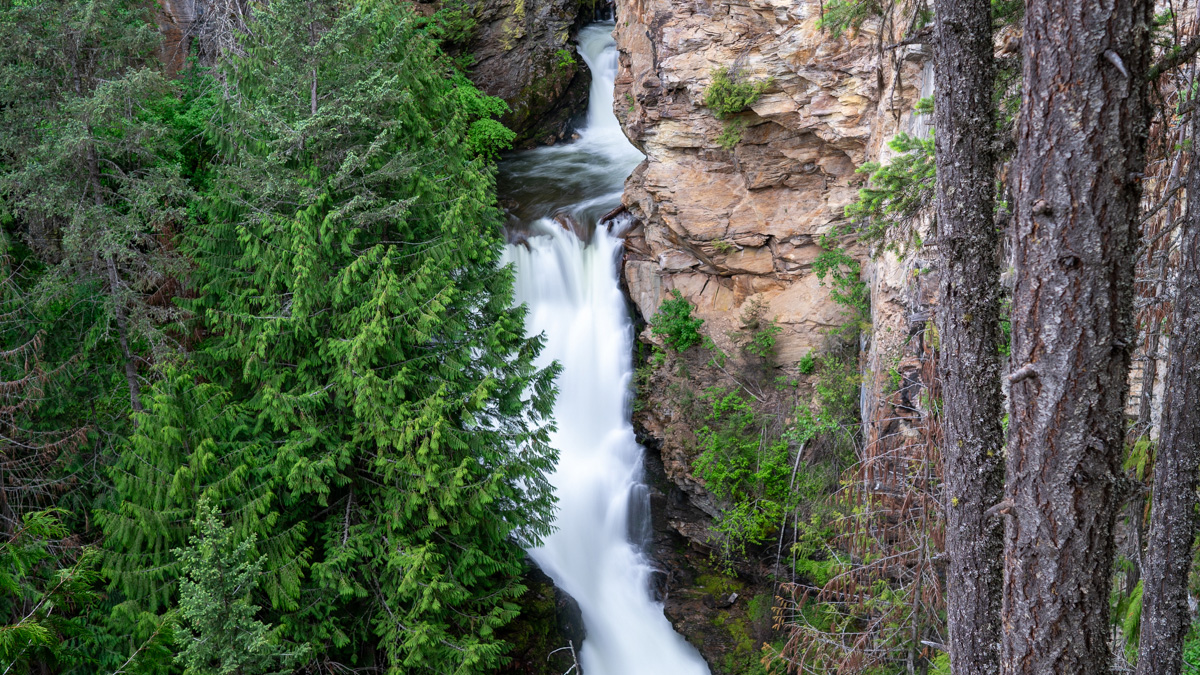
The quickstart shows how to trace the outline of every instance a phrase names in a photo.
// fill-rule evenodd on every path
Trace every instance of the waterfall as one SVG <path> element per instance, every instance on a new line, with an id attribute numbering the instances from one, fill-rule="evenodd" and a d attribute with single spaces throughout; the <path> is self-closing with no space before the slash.
<path id="1" fill-rule="evenodd" d="M 523 153 L 503 163 L 501 185 L 505 195 L 516 200 L 526 235 L 523 243 L 509 246 L 505 256 L 517 269 L 516 301 L 530 306 L 527 330 L 547 336 L 541 364 L 556 360 L 562 364 L 552 443 L 561 455 L 551 479 L 559 499 L 555 532 L 529 554 L 556 584 L 577 601 L 588 634 L 578 654 L 585 675 L 707 675 L 709 670 L 697 651 L 675 632 L 649 591 L 650 563 L 640 548 L 650 527 L 640 448 L 630 423 L 633 333 L 616 275 L 622 242 L 595 221 L 619 202 L 623 180 L 643 157 L 625 138 L 612 111 L 617 55 L 609 24 L 594 24 L 579 34 L 580 51 L 593 73 L 587 122 L 576 142 Z M 581 239 L 550 218 L 565 213 L 590 234 Z"/>

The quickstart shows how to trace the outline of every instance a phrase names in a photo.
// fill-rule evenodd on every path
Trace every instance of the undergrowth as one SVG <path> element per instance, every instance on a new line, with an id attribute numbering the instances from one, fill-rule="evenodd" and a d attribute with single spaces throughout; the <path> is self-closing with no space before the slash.
<path id="1" fill-rule="evenodd" d="M 670 297 L 662 302 L 658 311 L 650 322 L 652 333 L 661 336 L 668 347 L 680 353 L 703 341 L 699 331 L 704 320 L 692 316 L 693 305 L 676 289 L 672 289 Z"/>

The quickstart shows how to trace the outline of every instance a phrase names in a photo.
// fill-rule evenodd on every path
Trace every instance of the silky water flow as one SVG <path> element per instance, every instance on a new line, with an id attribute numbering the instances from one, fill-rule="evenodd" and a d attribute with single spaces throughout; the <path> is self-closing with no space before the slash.
<path id="1" fill-rule="evenodd" d="M 648 496 L 643 480 L 642 454 L 630 422 L 633 333 L 625 301 L 618 286 L 617 267 L 622 241 L 596 220 L 619 203 L 623 181 L 643 157 L 624 137 L 612 109 L 617 56 L 610 23 L 587 26 L 579 35 L 580 53 L 593 72 L 587 121 L 575 142 L 524 152 L 502 164 L 501 193 L 513 201 L 521 242 L 508 246 L 506 257 L 517 269 L 517 302 L 529 304 L 527 330 L 547 336 L 541 364 L 556 360 L 563 365 L 554 412 L 557 428 L 551 439 L 561 456 L 551 479 L 559 499 L 555 532 L 529 554 L 560 588 L 577 601 L 587 633 L 582 646 L 576 645 L 584 675 L 707 675 L 710 671 L 697 651 L 675 632 L 649 590 L 651 564 L 641 549 L 649 533 Z M 586 242 L 551 217 L 576 224 Z"/>

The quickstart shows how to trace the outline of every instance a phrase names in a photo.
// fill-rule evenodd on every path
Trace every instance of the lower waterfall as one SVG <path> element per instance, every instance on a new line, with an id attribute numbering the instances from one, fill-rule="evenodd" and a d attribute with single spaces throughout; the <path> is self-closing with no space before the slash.
<path id="1" fill-rule="evenodd" d="M 587 123 L 574 143 L 524 152 L 502 164 L 501 192 L 518 203 L 514 212 L 522 221 L 522 243 L 510 245 L 505 258 L 517 266 L 516 300 L 529 306 L 528 331 L 547 335 L 542 364 L 557 360 L 563 367 L 554 411 L 557 429 L 550 440 L 561 456 L 551 480 L 559 499 L 555 532 L 529 554 L 556 585 L 577 600 L 588 635 L 577 652 L 585 675 L 706 675 L 710 671 L 697 651 L 674 630 L 649 592 L 651 565 L 634 539 L 643 539 L 650 525 L 640 448 L 630 422 L 633 335 L 625 301 L 619 288 L 616 268 L 621 246 L 619 238 L 596 224 L 600 215 L 618 204 L 624 179 L 643 157 L 625 138 L 612 111 L 617 55 L 609 24 L 595 24 L 580 31 L 580 51 L 593 75 Z"/>

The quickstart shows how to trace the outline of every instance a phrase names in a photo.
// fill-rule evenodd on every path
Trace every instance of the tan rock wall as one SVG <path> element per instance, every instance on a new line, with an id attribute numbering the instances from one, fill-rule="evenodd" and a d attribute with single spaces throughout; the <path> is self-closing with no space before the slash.
<path id="1" fill-rule="evenodd" d="M 627 182 L 624 203 L 641 224 L 638 253 L 628 256 L 625 278 L 643 316 L 652 317 L 664 293 L 677 288 L 695 304 L 713 340 L 725 348 L 746 303 L 753 297 L 766 305 L 765 318 L 777 318 L 783 330 L 778 339 L 778 361 L 786 366 L 820 345 L 826 329 L 844 320 L 811 270 L 821 236 L 843 221 L 843 207 L 854 199 L 863 176 L 854 172 L 866 161 L 878 159 L 885 140 L 911 124 L 911 109 L 920 92 L 925 57 L 917 46 L 892 46 L 904 29 L 880 20 L 867 21 L 857 33 L 834 39 L 819 29 L 820 0 L 729 0 L 709 3 L 695 0 L 618 0 L 616 37 L 621 54 L 615 107 L 628 136 L 648 157 Z M 740 143 L 729 152 L 716 141 L 724 126 L 702 102 L 714 71 L 722 67 L 738 71 L 745 80 L 772 82 L 766 93 L 738 118 L 747 125 Z"/>

